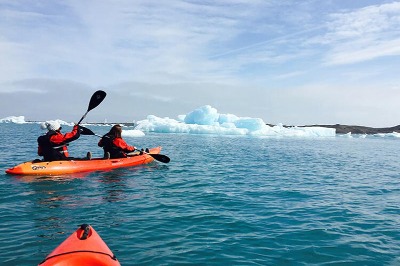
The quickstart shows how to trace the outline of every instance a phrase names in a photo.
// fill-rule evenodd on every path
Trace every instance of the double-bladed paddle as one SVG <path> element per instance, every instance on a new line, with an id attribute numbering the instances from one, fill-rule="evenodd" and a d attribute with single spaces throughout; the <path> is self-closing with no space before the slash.
<path id="1" fill-rule="evenodd" d="M 144 151 L 140 150 L 142 152 L 147 154 L 151 156 L 156 160 L 164 163 L 168 163 L 170 162 L 170 158 L 168 156 L 160 154 L 154 154 L 148 153 Z M 99 135 L 94 133 L 93 131 L 85 127 L 81 126 L 79 126 L 81 136 L 82 135 L 92 135 L 100 137 L 103 137 Z"/>
<path id="2" fill-rule="evenodd" d="M 88 113 L 90 111 L 95 108 L 104 100 L 106 96 L 106 92 L 105 92 L 101 90 L 97 90 L 92 96 L 89 103 L 88 108 L 86 112 L 82 117 L 77 124 L 78 126 L 86 116 Z"/>

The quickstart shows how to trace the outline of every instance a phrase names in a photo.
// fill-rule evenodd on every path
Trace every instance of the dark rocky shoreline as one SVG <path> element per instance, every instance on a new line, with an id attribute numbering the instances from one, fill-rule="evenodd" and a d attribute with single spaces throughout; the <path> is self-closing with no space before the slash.
<path id="1" fill-rule="evenodd" d="M 334 125 L 311 125 L 301 126 L 304 127 L 320 127 L 335 128 L 336 130 L 336 134 L 346 134 L 351 132 L 351 134 L 370 134 L 387 133 L 391 133 L 395 132 L 400 133 L 400 125 L 398 125 L 393 127 L 379 128 L 367 127 L 363 126 L 345 125 L 336 124 Z"/>
<path id="2" fill-rule="evenodd" d="M 349 133 L 354 134 L 374 134 L 383 133 L 383 134 L 396 132 L 400 134 L 400 125 L 394 126 L 393 127 L 379 128 L 367 127 L 363 126 L 347 125 L 336 124 L 334 125 L 310 125 L 296 126 L 299 127 L 321 127 L 332 128 L 336 129 L 336 134 L 345 134 Z M 292 127 L 294 126 L 284 125 L 282 126 L 287 127 Z M 274 126 L 276 125 L 270 124 L 266 124 L 269 126 Z"/>

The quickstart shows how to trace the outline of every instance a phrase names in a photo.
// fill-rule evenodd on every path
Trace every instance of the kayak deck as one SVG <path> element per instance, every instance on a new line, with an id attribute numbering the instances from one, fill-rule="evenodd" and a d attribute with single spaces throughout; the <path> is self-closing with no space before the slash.
<path id="1" fill-rule="evenodd" d="M 126 158 L 110 159 L 99 158 L 74 160 L 54 161 L 48 162 L 38 161 L 40 162 L 32 161 L 25 162 L 6 170 L 6 174 L 19 175 L 38 175 L 42 176 L 49 175 L 60 175 L 77 173 L 82 172 L 88 172 L 109 170 L 118 168 L 127 167 L 151 163 L 155 160 L 150 154 L 159 154 L 161 150 L 161 147 L 156 147 L 149 150 L 149 154 L 146 153 L 130 156 Z"/>
<path id="2" fill-rule="evenodd" d="M 39 265 L 44 266 L 55 265 L 59 266 L 74 265 L 96 265 L 100 266 L 105 265 L 116 266 L 120 266 L 120 264 L 116 257 L 94 229 L 90 225 L 82 224 L 79 228 L 66 239 L 47 256 Z"/>

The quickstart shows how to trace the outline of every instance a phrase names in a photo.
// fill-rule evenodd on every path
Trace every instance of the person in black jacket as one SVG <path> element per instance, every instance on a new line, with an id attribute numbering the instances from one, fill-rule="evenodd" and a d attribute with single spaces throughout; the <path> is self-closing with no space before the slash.
<path id="1" fill-rule="evenodd" d="M 122 135 L 122 128 L 118 123 L 111 128 L 109 132 L 102 137 L 98 143 L 98 146 L 103 148 L 104 152 L 104 157 L 106 158 L 108 157 L 107 153 L 109 153 L 110 158 L 123 158 L 127 157 L 127 153 L 136 150 L 136 147 L 128 145 L 122 138 L 121 133 Z"/>
<path id="2" fill-rule="evenodd" d="M 44 125 L 48 132 L 44 135 L 40 136 L 37 140 L 38 144 L 38 155 L 43 156 L 43 160 L 45 161 L 66 160 L 69 156 L 67 147 L 67 143 L 71 142 L 79 138 L 80 136 L 79 126 L 77 125 L 74 126 L 71 132 L 64 134 L 61 133 L 61 128 L 60 124 L 56 121 L 47 121 Z"/>

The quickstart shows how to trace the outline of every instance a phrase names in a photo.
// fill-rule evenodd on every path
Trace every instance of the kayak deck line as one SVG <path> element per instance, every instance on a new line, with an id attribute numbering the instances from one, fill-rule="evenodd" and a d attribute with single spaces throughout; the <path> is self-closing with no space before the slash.
<path id="1" fill-rule="evenodd" d="M 118 261 L 116 256 L 113 253 L 112 255 L 104 252 L 95 251 L 91 250 L 78 250 L 74 251 L 66 252 L 50 256 L 47 257 L 41 262 L 38 264 L 40 265 L 53 258 L 60 257 L 60 256 L 69 255 L 75 253 L 91 253 L 96 254 L 105 255 L 109 257 L 113 260 Z"/>
<path id="2" fill-rule="evenodd" d="M 158 154 L 160 156 L 161 146 L 149 149 L 149 153 L 135 154 L 126 158 L 108 159 L 102 158 L 82 159 L 78 159 L 55 161 L 46 162 L 37 160 L 25 162 L 8 169 L 4 172 L 8 174 L 17 175 L 35 175 L 39 176 L 50 175 L 60 175 L 77 173 L 82 172 L 91 172 L 109 170 L 119 168 L 128 167 L 151 163 Z"/>

